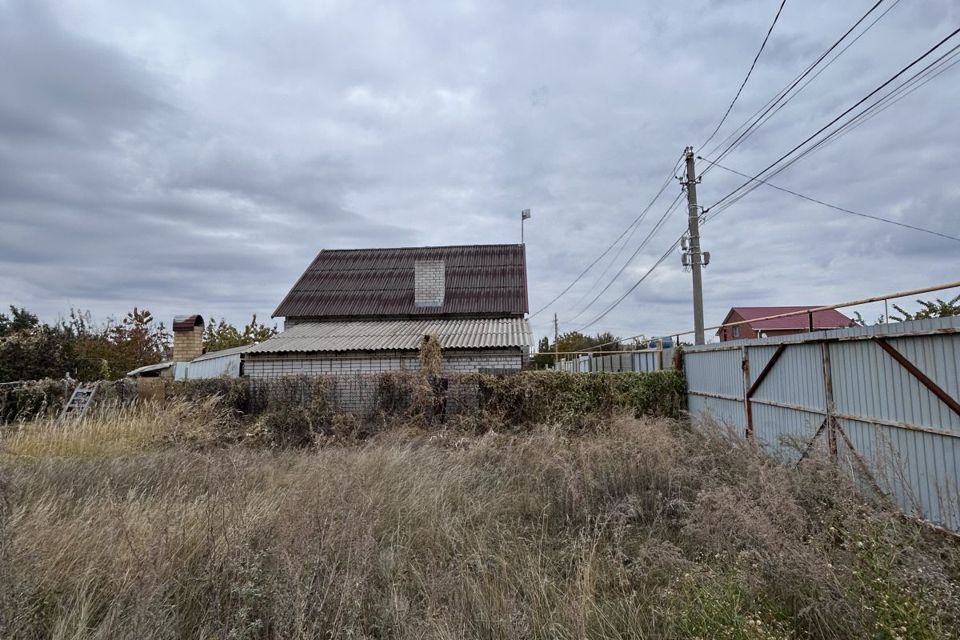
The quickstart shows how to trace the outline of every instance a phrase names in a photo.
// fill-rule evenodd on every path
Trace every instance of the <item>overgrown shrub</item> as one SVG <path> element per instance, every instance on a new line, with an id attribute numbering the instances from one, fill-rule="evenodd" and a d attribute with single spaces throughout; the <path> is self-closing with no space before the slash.
<path id="1" fill-rule="evenodd" d="M 637 416 L 678 417 L 683 406 L 684 382 L 682 375 L 671 371 L 649 373 L 574 373 L 531 371 L 508 375 L 470 374 L 426 375 L 422 372 L 397 372 L 351 376 L 307 376 L 260 380 L 244 378 L 221 378 L 181 381 L 164 380 L 164 398 L 171 402 L 202 402 L 215 398 L 217 407 L 233 418 L 229 440 L 242 422 L 258 421 L 261 437 L 265 428 L 276 435 L 266 439 L 271 443 L 306 443 L 309 433 L 330 436 L 330 421 L 338 414 L 350 414 L 359 427 L 353 431 L 358 434 L 375 432 L 379 425 L 400 420 L 408 424 L 431 428 L 452 420 L 461 426 L 472 422 L 476 431 L 546 424 L 572 429 L 591 428 L 611 416 L 624 412 Z M 73 389 L 65 382 L 43 381 L 16 388 L 0 386 L 0 420 L 6 422 L 57 414 Z M 98 401 L 132 402 L 136 397 L 136 381 L 127 380 L 99 384 Z"/>
<path id="2" fill-rule="evenodd" d="M 165 398 L 174 401 L 201 401 L 216 397 L 220 406 L 231 411 L 238 417 L 244 415 L 256 413 L 258 408 L 256 401 L 249 379 L 243 378 L 231 378 L 223 377 L 217 378 L 177 381 L 165 380 Z"/>
<path id="3" fill-rule="evenodd" d="M 682 375 L 672 371 L 661 371 L 649 373 L 591 373 L 587 374 L 545 371 L 531 371 L 509 376 L 477 375 L 481 407 L 511 425 L 552 424 L 570 427 L 589 426 L 618 412 L 628 412 L 637 417 L 644 416 L 678 417 L 683 406 L 685 394 L 685 383 Z"/>
<path id="4" fill-rule="evenodd" d="M 374 405 L 376 413 L 381 416 L 396 416 L 401 417 L 410 416 L 417 412 L 418 408 L 416 405 L 417 389 L 421 382 L 421 377 L 418 373 L 395 371 L 381 374 L 377 378 L 377 384 L 376 397 Z"/>
<path id="5" fill-rule="evenodd" d="M 350 413 L 370 430 L 372 425 L 398 421 L 429 427 L 453 419 L 459 423 L 476 421 L 483 431 L 492 428 L 522 428 L 540 424 L 548 424 L 574 429 L 591 427 L 615 414 L 627 413 L 637 417 L 644 416 L 678 417 L 684 405 L 685 384 L 682 375 L 673 371 L 646 373 L 594 373 L 586 374 L 543 371 L 532 371 L 506 375 L 472 374 L 425 375 L 416 371 L 396 371 L 387 373 L 350 376 L 309 376 L 259 380 L 205 380 L 172 383 L 167 397 L 194 399 L 216 394 L 222 396 L 224 404 L 239 413 L 255 416 L 267 413 L 275 414 L 266 422 L 308 420 L 313 431 L 323 432 L 317 425 L 337 414 Z M 340 406 L 351 394 L 368 396 L 348 407 Z"/>
<path id="6" fill-rule="evenodd" d="M 377 376 L 376 393 L 371 417 L 380 422 L 399 419 L 411 424 L 428 427 L 444 420 L 446 416 L 447 394 L 452 379 L 428 373 L 426 369 L 416 372 L 387 372 Z"/>
<path id="7" fill-rule="evenodd" d="M 59 415 L 76 386 L 76 380 L 47 380 L 31 381 L 16 385 L 0 384 L 0 424 L 26 421 Z M 136 390 L 135 383 L 129 380 L 99 381 L 94 399 L 94 406 L 131 404 L 136 398 Z"/>
<path id="8" fill-rule="evenodd" d="M 332 423 L 335 413 L 331 395 L 333 380 L 325 377 L 291 377 L 275 380 L 267 384 L 254 381 L 250 386 L 254 407 L 259 410 L 254 432 L 268 444 L 275 447 L 304 447 L 313 444 L 318 437 L 330 435 Z"/>
<path id="9" fill-rule="evenodd" d="M 56 415 L 62 409 L 74 387 L 75 383 L 67 381 L 45 379 L 47 380 L 32 381 L 17 385 L 9 384 L 0 385 L 0 424 L 40 418 L 50 415 Z"/>

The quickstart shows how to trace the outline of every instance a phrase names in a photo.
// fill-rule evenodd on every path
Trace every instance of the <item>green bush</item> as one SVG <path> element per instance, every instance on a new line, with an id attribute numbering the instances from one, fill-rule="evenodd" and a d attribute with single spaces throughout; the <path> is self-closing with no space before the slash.
<path id="1" fill-rule="evenodd" d="M 661 371 L 649 373 L 591 373 L 587 374 L 544 371 L 530 371 L 508 376 L 478 375 L 481 408 L 510 423 L 518 425 L 552 424 L 570 427 L 585 427 L 616 412 L 627 412 L 637 417 L 644 416 L 678 417 L 683 406 L 685 383 L 682 375 L 673 371 Z"/>
<path id="2" fill-rule="evenodd" d="M 217 396 L 221 407 L 229 410 L 237 416 L 257 413 L 249 379 L 243 378 L 224 378 L 217 378 L 180 381 L 166 381 L 165 388 L 165 399 L 172 400 L 198 401 Z"/>

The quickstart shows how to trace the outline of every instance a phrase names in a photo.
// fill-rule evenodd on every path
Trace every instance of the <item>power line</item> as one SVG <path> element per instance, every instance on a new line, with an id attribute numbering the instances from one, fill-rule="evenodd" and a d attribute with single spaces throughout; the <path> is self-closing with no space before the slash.
<path id="1" fill-rule="evenodd" d="M 861 99 L 754 176 L 749 177 L 748 181 L 716 202 L 706 210 L 714 209 L 724 203 L 711 219 L 763 183 L 759 178 L 782 162 L 882 90 L 895 81 L 906 72 L 928 57 L 960 32 L 959 27 Z M 767 178 L 775 176 L 814 150 L 818 148 L 859 118 L 875 109 L 886 100 L 937 67 L 942 65 L 944 60 L 949 60 L 960 47 L 957 45 L 925 67 L 907 79 L 838 128 L 772 173 Z M 681 236 L 655 264 L 626 292 L 592 321 L 580 329 L 584 330 L 603 319 L 658 268 L 679 244 L 683 236 Z M 744 194 L 736 195 L 746 187 L 750 187 Z M 937 71 L 936 75 L 945 71 L 948 66 Z M 933 76 L 924 81 L 929 81 Z"/>
<path id="2" fill-rule="evenodd" d="M 675 211 L 684 193 L 685 192 L 681 191 L 667 209 L 637 248 L 619 270 L 601 291 L 584 307 L 573 317 L 569 321 L 574 321 L 586 312 L 613 284 L 623 273 L 630 264 L 658 231 L 661 229 L 668 216 Z"/>
<path id="3" fill-rule="evenodd" d="M 599 262 L 608 254 L 627 233 L 628 231 L 640 222 L 662 194 L 673 178 L 677 169 L 680 165 L 682 161 L 682 155 L 674 165 L 665 181 L 654 197 L 635 219 L 623 231 L 620 235 L 571 282 L 556 296 L 550 301 L 529 316 L 529 318 L 533 318 L 554 304 L 564 295 L 568 292 Z"/>
<path id="4" fill-rule="evenodd" d="M 949 61 L 958 55 L 960 45 L 956 45 L 931 63 L 905 80 L 844 123 L 839 127 L 793 158 L 764 177 L 768 179 L 773 178 L 804 158 L 820 150 L 828 144 L 835 141 L 850 131 L 868 120 L 952 67 L 956 63 Z M 751 193 L 761 185 L 757 182 L 748 181 L 711 206 L 713 213 L 706 219 L 709 221 Z M 774 165 L 753 177 L 759 177 Z M 892 98 L 896 98 L 886 104 L 883 104 Z M 741 194 L 737 192 L 747 187 Z M 729 200 L 733 194 L 738 194 Z M 920 79 L 924 80 L 916 84 Z"/>
<path id="5" fill-rule="evenodd" d="M 835 142 L 863 124 L 872 119 L 950 69 L 960 61 L 960 47 L 955 47 L 950 52 L 927 67 L 923 72 L 916 74 L 852 119 L 833 134 L 831 142 Z M 804 155 L 811 155 L 825 146 L 821 144 Z"/>
<path id="6" fill-rule="evenodd" d="M 753 71 L 759 58 L 762 53 L 787 1 L 782 0 L 775 16 L 746 74 L 737 92 L 717 126 L 704 143 L 700 147 L 705 147 L 713 138 L 721 128 L 741 94 Z"/>
<path id="7" fill-rule="evenodd" d="M 817 204 L 842 212 L 882 222 L 960 242 L 960 237 L 952 236 L 932 230 L 904 223 L 875 215 L 863 213 L 828 203 L 820 200 L 774 184 L 768 181 L 756 178 L 752 178 L 746 174 L 698 155 L 698 158 L 712 165 L 724 170 L 749 179 L 753 181 Z"/>
<path id="8" fill-rule="evenodd" d="M 932 54 L 947 42 L 960 33 L 960 27 L 952 32 L 936 44 L 873 90 L 815 132 L 806 138 L 755 175 L 752 178 L 757 178 L 762 176 L 792 155 L 818 136 L 896 80 L 910 69 Z M 708 210 L 712 209 L 731 198 L 753 182 L 747 181 L 713 204 Z M 955 48 L 931 64 L 936 64 L 946 56 L 951 54 Z M 836 131 L 828 135 L 827 139 L 836 133 Z M 800 158 L 795 158 L 789 163 L 791 164 Z M 825 141 L 821 140 L 818 145 Z"/>
<path id="9" fill-rule="evenodd" d="M 941 64 L 943 60 L 953 56 L 960 47 L 958 44 L 918 72 L 908 78 L 885 95 L 878 99 L 838 127 L 793 158 L 789 159 L 786 163 L 778 167 L 766 177 L 771 178 L 776 176 L 806 157 L 821 149 L 828 144 L 835 141 L 860 124 L 878 113 L 877 109 L 884 101 L 893 96 L 932 69 Z M 826 126 L 765 169 L 762 173 L 767 171 L 815 137 L 864 101 L 863 99 Z M 752 184 L 745 191 L 723 205 L 710 219 L 758 188 L 760 184 Z M 738 190 L 747 186 L 749 182 L 739 186 Z M 885 85 L 881 85 L 874 93 Z M 725 198 L 733 195 L 729 193 Z"/>
<path id="10" fill-rule="evenodd" d="M 716 202 L 708 210 L 719 207 L 711 218 L 718 214 L 762 184 L 768 183 L 758 178 L 774 169 L 766 178 L 775 176 L 804 157 L 820 148 L 843 133 L 861 124 L 941 74 L 959 61 L 949 62 L 949 58 L 960 46 L 955 47 L 920 71 L 916 73 L 855 115 L 836 129 L 825 136 L 793 158 L 789 158 L 820 135 L 895 81 L 906 72 L 928 57 L 960 32 L 958 28 L 879 86 L 804 140 L 753 177 L 748 177 L 748 181 Z M 626 292 L 599 315 L 581 329 L 585 329 L 600 321 L 612 311 L 650 275 L 665 260 L 681 241 L 682 235 L 655 264 Z M 895 4 L 887 9 L 850 43 L 833 58 L 828 64 L 832 63 L 871 27 L 892 9 Z M 775 98 L 774 104 L 788 94 L 792 87 L 809 72 L 804 72 L 792 86 Z M 880 4 L 880 0 L 838 42 L 842 41 L 872 11 Z M 770 117 L 766 117 L 761 123 L 758 119 L 747 130 L 754 129 L 766 122 Z M 878 217 L 847 210 L 846 212 L 865 217 L 874 218 L 886 221 Z M 815 75 L 787 100 L 792 99 L 817 76 Z M 837 45 L 833 45 L 810 69 L 814 67 Z M 929 230 L 913 227 L 909 225 L 899 224 L 907 227 L 922 231 L 929 232 Z M 734 143 L 742 140 L 747 132 L 743 133 Z M 811 199 L 826 206 L 834 206 Z M 727 153 L 732 149 L 728 147 L 723 153 Z M 707 144 L 716 132 L 703 145 Z M 950 236 L 943 236 L 952 239 L 957 239 Z M 937 235 L 944 235 L 936 232 L 932 232 Z M 786 159 L 790 159 L 779 167 Z M 739 193 L 746 188 L 745 193 Z M 888 221 L 898 225 L 895 221 Z M 801 198 L 800 194 L 793 193 Z M 816 74 L 822 73 L 823 69 Z M 725 120 L 728 114 L 724 115 Z"/>
<path id="11" fill-rule="evenodd" d="M 640 279 L 636 282 L 619 298 L 599 315 L 588 323 L 581 327 L 580 331 L 585 330 L 600 321 L 616 308 L 621 303 L 643 282 L 652 274 L 654 270 L 660 266 L 673 252 L 679 246 L 683 236 L 682 234 L 668 249 Z"/>
<path id="12" fill-rule="evenodd" d="M 593 283 L 571 306 L 571 308 L 576 308 L 580 307 L 589 295 L 596 290 L 613 265 L 617 263 L 624 250 L 629 244 L 633 237 L 636 231 L 640 228 L 640 224 L 653 204 L 652 201 L 649 206 L 644 209 L 631 226 L 630 232 L 620 245 L 616 253 Z M 657 197 L 661 195 L 672 180 L 672 176 L 668 176 L 667 180 L 663 184 L 658 192 Z M 674 173 L 680 164 L 679 163 L 674 168 Z M 575 316 L 578 317 L 584 312 L 582 311 Z"/>
<path id="13" fill-rule="evenodd" d="M 810 65 L 762 107 L 709 152 L 708 155 L 715 155 L 718 149 L 724 145 L 732 138 L 737 138 L 717 156 L 720 160 L 741 144 L 798 95 L 895 7 L 901 0 L 896 0 L 845 46 L 811 77 L 791 94 L 793 90 L 805 78 L 866 19 L 885 1 L 879 0 L 871 7 L 838 39 L 829 47 Z"/>

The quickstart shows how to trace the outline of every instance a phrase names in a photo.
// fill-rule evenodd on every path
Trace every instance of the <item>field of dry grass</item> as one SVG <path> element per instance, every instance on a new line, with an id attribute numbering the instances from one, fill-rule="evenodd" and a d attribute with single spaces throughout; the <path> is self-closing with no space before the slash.
<path id="1" fill-rule="evenodd" d="M 473 434 L 395 427 L 362 442 L 298 449 L 220 443 L 221 419 L 213 405 L 177 404 L 162 410 L 146 408 L 96 416 L 81 426 L 59 429 L 48 423 L 29 423 L 0 435 L 0 638 L 755 638 L 954 638 L 960 628 L 960 546 L 900 518 L 881 504 L 857 495 L 850 482 L 815 460 L 798 469 L 782 466 L 735 440 L 699 435 L 668 419 L 615 419 L 591 432 L 573 434 L 545 427 L 524 432 Z"/>

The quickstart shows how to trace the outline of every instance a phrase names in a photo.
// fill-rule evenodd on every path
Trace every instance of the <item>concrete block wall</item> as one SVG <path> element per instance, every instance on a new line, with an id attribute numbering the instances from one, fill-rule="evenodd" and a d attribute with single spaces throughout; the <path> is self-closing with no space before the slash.
<path id="1" fill-rule="evenodd" d="M 445 260 L 416 260 L 415 265 L 415 307 L 441 307 L 444 301 L 445 289 Z"/>

